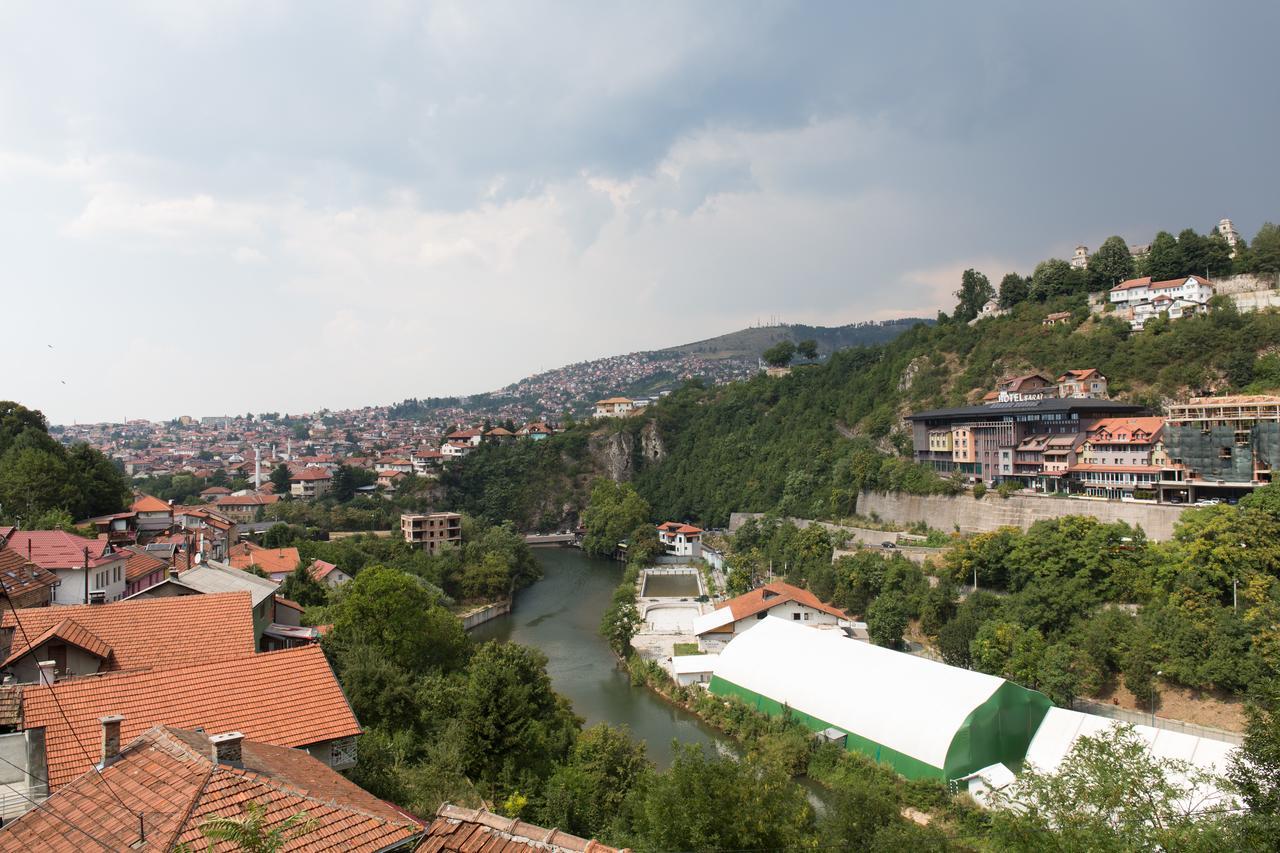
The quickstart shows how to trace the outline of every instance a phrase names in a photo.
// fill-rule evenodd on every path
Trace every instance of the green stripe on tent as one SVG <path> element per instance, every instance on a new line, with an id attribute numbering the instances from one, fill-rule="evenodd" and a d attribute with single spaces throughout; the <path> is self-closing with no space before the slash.
<path id="1" fill-rule="evenodd" d="M 959 778 L 996 763 L 1002 763 L 1016 772 L 1020 769 L 1032 739 L 1052 704 L 1046 696 L 1006 680 L 988 699 L 972 711 L 958 730 L 949 747 L 945 763 L 946 777 L 952 779 Z"/>
<path id="2" fill-rule="evenodd" d="M 737 698 L 751 708 L 774 717 L 779 717 L 787 713 L 812 731 L 819 732 L 829 728 L 833 728 L 846 733 L 846 750 L 859 752 L 878 762 L 887 764 L 908 779 L 930 778 L 946 780 L 947 776 L 944 770 L 907 755 L 834 724 L 819 719 L 794 708 L 789 708 L 768 697 L 756 693 L 713 674 L 708 690 L 714 695 Z"/>

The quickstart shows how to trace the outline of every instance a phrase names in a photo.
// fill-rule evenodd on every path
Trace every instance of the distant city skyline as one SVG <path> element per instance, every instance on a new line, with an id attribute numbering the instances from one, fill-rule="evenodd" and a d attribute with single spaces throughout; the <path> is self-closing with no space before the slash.
<path id="1" fill-rule="evenodd" d="M 14 398 L 58 423 L 352 407 L 485 392 L 564 364 L 695 341 L 774 317 L 822 326 L 950 311 L 965 267 L 998 277 L 1117 235 L 1144 244 L 1159 230 L 1210 229 L 1227 216 L 1246 239 L 1280 214 L 1271 43 L 1280 8 L 1264 4 L 878 5 L 836 3 L 580 4 L 231 3 L 213 7 L 164 4 L 8 4 L 0 14 L 0 254 L 4 259 L 3 398 Z"/>

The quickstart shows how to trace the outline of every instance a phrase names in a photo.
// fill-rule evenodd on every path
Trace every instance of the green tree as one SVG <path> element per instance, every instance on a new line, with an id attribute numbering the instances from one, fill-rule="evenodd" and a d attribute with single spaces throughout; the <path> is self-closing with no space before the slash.
<path id="1" fill-rule="evenodd" d="M 1030 297 L 1041 301 L 1085 291 L 1088 287 L 1084 271 L 1073 268 L 1067 261 L 1059 259 L 1051 259 L 1042 262 L 1037 265 L 1031 278 Z"/>
<path id="2" fill-rule="evenodd" d="M 1158 281 L 1177 278 L 1185 274 L 1186 270 L 1177 239 L 1171 233 L 1160 231 L 1154 239 L 1145 260 L 1145 274 Z"/>
<path id="3" fill-rule="evenodd" d="M 973 269 L 966 269 L 962 275 L 962 282 L 959 290 L 955 292 L 958 303 L 953 316 L 957 321 L 966 322 L 975 318 L 985 303 L 995 297 L 996 293 L 986 275 Z"/>
<path id="4" fill-rule="evenodd" d="M 874 644 L 897 650 L 903 646 L 903 636 L 909 622 L 909 613 L 905 604 L 896 593 L 885 592 L 876 597 L 867 608 L 866 621 L 869 638 Z"/>
<path id="5" fill-rule="evenodd" d="M 1204 236 L 1189 228 L 1183 230 L 1178 237 L 1178 247 L 1182 258 L 1184 273 L 1212 277 L 1230 273 L 1232 264 L 1230 247 L 1222 236 L 1216 233 Z"/>
<path id="6" fill-rule="evenodd" d="M 1124 239 L 1118 236 L 1111 236 L 1106 239 L 1096 252 L 1089 257 L 1087 268 L 1089 291 L 1094 292 L 1107 290 L 1119 283 L 1135 277 L 1135 266 L 1133 258 Z"/>
<path id="7" fill-rule="evenodd" d="M 1252 700 L 1246 707 L 1246 722 L 1244 742 L 1232 755 L 1229 778 L 1236 786 L 1252 813 L 1274 817 L 1280 816 L 1280 680 L 1272 679 L 1259 686 Z"/>
<path id="8" fill-rule="evenodd" d="M 797 349 L 795 344 L 789 340 L 784 340 L 763 351 L 762 357 L 765 362 L 771 366 L 780 368 L 788 366 L 795 356 Z"/>
<path id="9" fill-rule="evenodd" d="M 331 481 L 331 494 L 336 501 L 343 503 L 351 500 L 355 495 L 356 484 L 352 475 L 352 469 L 345 465 L 340 465 L 333 473 Z"/>
<path id="10" fill-rule="evenodd" d="M 546 656 L 537 650 L 515 644 L 489 642 L 478 646 L 470 662 L 458 712 L 465 734 L 465 769 L 470 777 L 491 785 L 495 794 L 509 793 L 518 786 L 549 775 L 554 764 L 564 760 L 573 744 L 579 724 L 566 700 L 553 692 L 546 670 Z"/>
<path id="11" fill-rule="evenodd" d="M 274 493 L 278 495 L 288 495 L 290 487 L 290 472 L 288 467 L 285 463 L 281 463 L 274 467 L 270 475 L 270 481 L 274 487 Z"/>
<path id="12" fill-rule="evenodd" d="M 1280 226 L 1267 221 L 1260 228 L 1248 249 L 1251 262 L 1249 271 L 1263 273 L 1280 273 Z"/>
<path id="13" fill-rule="evenodd" d="M 1220 815 L 1197 813 L 1204 803 L 1194 793 L 1197 785 L 1211 786 L 1219 781 L 1185 762 L 1155 757 L 1130 725 L 1119 725 L 1096 736 L 1080 736 L 1056 772 L 1046 773 L 1032 766 L 1025 767 L 1017 782 L 993 796 L 990 840 L 995 849 L 1019 851 L 1109 851 L 1222 849 Z"/>
<path id="14" fill-rule="evenodd" d="M 286 577 L 280 587 L 279 594 L 283 597 L 307 607 L 324 605 L 328 598 L 328 588 L 312 576 L 309 564 L 304 560 Z"/>
<path id="15" fill-rule="evenodd" d="M 357 573 L 352 580 L 342 587 L 330 612 L 333 628 L 324 641 L 326 648 L 338 650 L 340 670 L 342 650 L 359 645 L 371 646 L 387 659 L 412 673 L 455 669 L 465 661 L 470 644 L 456 616 L 440 605 L 438 595 L 430 590 L 420 579 L 393 568 L 382 566 L 368 566 Z"/>
<path id="16" fill-rule="evenodd" d="M 567 761 L 556 769 L 546 783 L 537 820 L 540 825 L 558 827 L 583 837 L 600 837 L 620 812 L 628 795 L 652 770 L 643 741 L 633 740 L 627 727 L 615 728 L 602 723 L 582 731 Z"/>
<path id="17" fill-rule="evenodd" d="M 224 842 L 245 853 L 275 853 L 285 848 L 286 844 L 300 840 L 318 827 L 318 821 L 308 818 L 305 810 L 297 812 L 278 822 L 268 818 L 267 809 L 263 803 L 251 801 L 244 804 L 242 816 L 238 818 L 223 816 L 206 818 L 198 824 L 199 831 L 210 843 L 210 847 L 219 842 Z"/>
<path id="18" fill-rule="evenodd" d="M 808 339 L 800 342 L 796 345 L 796 353 L 801 357 L 809 361 L 817 360 L 818 354 L 817 344 L 815 340 Z"/>
<path id="19" fill-rule="evenodd" d="M 585 529 L 582 546 L 586 553 L 596 556 L 607 556 L 613 553 L 619 543 L 640 524 L 649 520 L 649 506 L 630 483 L 621 484 L 602 478 L 595 481 L 592 487 L 589 503 L 582 516 L 582 522 Z"/>
<path id="20" fill-rule="evenodd" d="M 813 826 L 813 813 L 802 791 L 783 769 L 749 759 L 738 761 L 731 758 L 710 757 L 695 745 L 680 746 L 668 771 L 651 777 L 635 794 L 627 837 L 629 845 L 638 850 L 778 850 L 799 848 Z"/>
<path id="21" fill-rule="evenodd" d="M 999 291 L 999 306 L 1003 309 L 1011 308 L 1027 299 L 1030 292 L 1030 284 L 1028 279 L 1016 273 L 1011 272 L 1004 275 L 1001 281 Z"/>

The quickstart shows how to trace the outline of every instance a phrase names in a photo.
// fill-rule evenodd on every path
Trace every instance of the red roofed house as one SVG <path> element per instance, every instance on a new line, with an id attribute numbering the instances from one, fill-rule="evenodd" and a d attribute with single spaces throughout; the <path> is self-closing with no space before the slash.
<path id="1" fill-rule="evenodd" d="M 519 428 L 516 432 L 516 437 L 526 437 L 533 440 L 542 440 L 553 434 L 553 430 L 544 422 L 531 422 Z"/>
<path id="2" fill-rule="evenodd" d="M 446 803 L 439 807 L 436 818 L 430 825 L 425 837 L 416 849 L 417 853 L 474 853 L 478 851 L 509 853 L 618 853 L 618 849 L 554 829 L 550 830 L 483 810 L 464 808 Z"/>
<path id="3" fill-rule="evenodd" d="M 168 562 L 138 546 L 122 549 L 122 553 L 127 554 L 125 574 L 127 587 L 126 596 L 132 595 L 164 580 L 170 567 Z"/>
<path id="4" fill-rule="evenodd" d="M 315 467 L 308 467 L 291 474 L 289 481 L 291 494 L 295 497 L 310 500 L 321 496 L 328 492 L 331 485 L 332 477 L 331 473 L 323 468 Z"/>
<path id="5" fill-rule="evenodd" d="M 246 569 L 252 566 L 256 566 L 268 575 L 273 581 L 281 582 L 298 567 L 301 558 L 297 547 L 275 548 L 264 548 L 249 542 L 244 542 L 231 547 L 228 563 L 236 569 Z"/>
<path id="6" fill-rule="evenodd" d="M 137 529 L 143 533 L 154 533 L 168 529 L 172 524 L 172 508 L 168 503 L 150 495 L 140 495 L 128 509 L 137 514 Z"/>
<path id="7" fill-rule="evenodd" d="M 703 531 L 699 528 L 677 522 L 668 522 L 657 527 L 658 537 L 668 554 L 697 558 L 701 557 L 701 549 L 700 536 Z"/>
<path id="8" fill-rule="evenodd" d="M 468 444 L 472 446 L 477 446 L 482 442 L 483 431 L 477 428 L 459 430 L 449 433 L 446 437 L 446 441 L 450 443 Z"/>
<path id="9" fill-rule="evenodd" d="M 43 673 L 46 679 L 85 675 L 144 667 L 168 667 L 253 654 L 255 643 L 252 603 L 248 593 L 228 593 L 193 597 L 127 601 L 108 604 L 42 608 L 0 612 L 0 669 L 22 684 L 41 681 L 40 661 L 54 661 L 56 671 Z"/>
<path id="10" fill-rule="evenodd" d="M 303 750 L 333 769 L 346 769 L 356 763 L 356 738 L 362 731 L 319 645 L 306 646 L 193 665 L 111 673 L 95 677 L 73 678 L 46 685 L 26 685 L 22 691 L 22 721 L 25 728 L 45 727 L 47 758 L 47 778 L 53 793 L 91 769 L 101 758 L 83 745 L 101 743 L 102 716 L 122 715 L 121 743 L 134 739 L 153 726 L 164 725 L 224 732 L 239 731 L 248 739 Z M 214 597 L 205 595 L 167 600 L 180 602 L 202 602 Z"/>
<path id="11" fill-rule="evenodd" d="M 237 522 L 250 522 L 262 520 L 263 511 L 267 507 L 279 502 L 281 496 L 272 494 L 226 495 L 214 500 L 213 505 L 218 512 Z"/>
<path id="12" fill-rule="evenodd" d="M 351 580 L 351 576 L 332 563 L 317 559 L 309 567 L 309 572 L 315 580 L 331 588 L 340 586 Z"/>
<path id="13" fill-rule="evenodd" d="M 1214 294 L 1213 286 L 1209 280 L 1197 275 L 1191 275 L 1180 278 L 1162 281 L 1152 281 L 1150 277 L 1130 279 L 1109 290 L 1109 300 L 1130 323 L 1135 330 L 1142 329 L 1147 321 L 1161 311 L 1168 311 L 1170 318 L 1177 319 L 1187 314 L 1203 310 Z"/>
<path id="14" fill-rule="evenodd" d="M 60 580 L 52 603 L 70 605 L 87 603 L 91 600 L 117 601 L 126 594 L 125 568 L 127 556 L 113 550 L 106 539 L 87 539 L 61 530 L 43 531 L 18 531 L 12 532 L 8 540 L 10 547 L 41 568 L 54 573 Z"/>
<path id="15" fill-rule="evenodd" d="M 7 547 L 4 540 L 0 538 L 0 591 L 14 608 L 46 607 L 52 604 L 55 588 L 59 581 L 56 575 L 30 562 L 19 552 Z"/>
<path id="16" fill-rule="evenodd" d="M 781 582 L 775 581 L 717 605 L 717 609 L 694 618 L 694 631 L 703 649 L 718 651 L 735 636 L 753 627 L 759 620 L 772 616 L 814 627 L 837 627 L 841 620 L 849 621 L 847 613 L 822 602 L 809 591 Z"/>
<path id="17" fill-rule="evenodd" d="M 264 825 L 270 831 L 294 815 L 305 812 L 307 831 L 289 831 L 281 850 L 410 851 L 425 832 L 422 823 L 362 789 L 312 757 L 294 749 L 250 739 L 237 730 L 210 735 L 208 726 L 198 730 L 157 725 L 146 729 L 121 749 L 124 720 L 109 714 L 99 721 L 100 732 L 89 739 L 102 770 L 88 770 L 69 782 L 44 803 L 0 829 L 0 851 L 45 850 L 66 853 L 95 849 L 204 850 L 209 843 L 200 827 L 212 818 L 241 818 L 250 802 L 264 807 Z"/>
<path id="18" fill-rule="evenodd" d="M 1064 398 L 1085 398 L 1108 399 L 1108 380 L 1095 368 L 1069 370 L 1057 378 L 1059 397 Z"/>

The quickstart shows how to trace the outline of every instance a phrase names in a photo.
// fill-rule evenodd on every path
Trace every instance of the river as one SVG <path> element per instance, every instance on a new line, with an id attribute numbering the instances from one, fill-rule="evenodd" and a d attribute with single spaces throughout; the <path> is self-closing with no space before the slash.
<path id="1" fill-rule="evenodd" d="M 470 632 L 474 640 L 508 640 L 539 649 L 548 657 L 548 670 L 554 689 L 570 700 L 576 713 L 590 725 L 602 722 L 629 727 L 634 738 L 646 742 L 649 756 L 660 769 L 668 766 L 672 759 L 672 742 L 691 743 L 736 752 L 727 739 L 689 713 L 668 704 L 645 687 L 633 687 L 599 631 L 599 623 L 622 576 L 622 565 L 610 560 L 590 558 L 577 549 L 542 547 L 533 549 L 545 577 L 517 593 L 512 613 L 484 624 Z"/>

